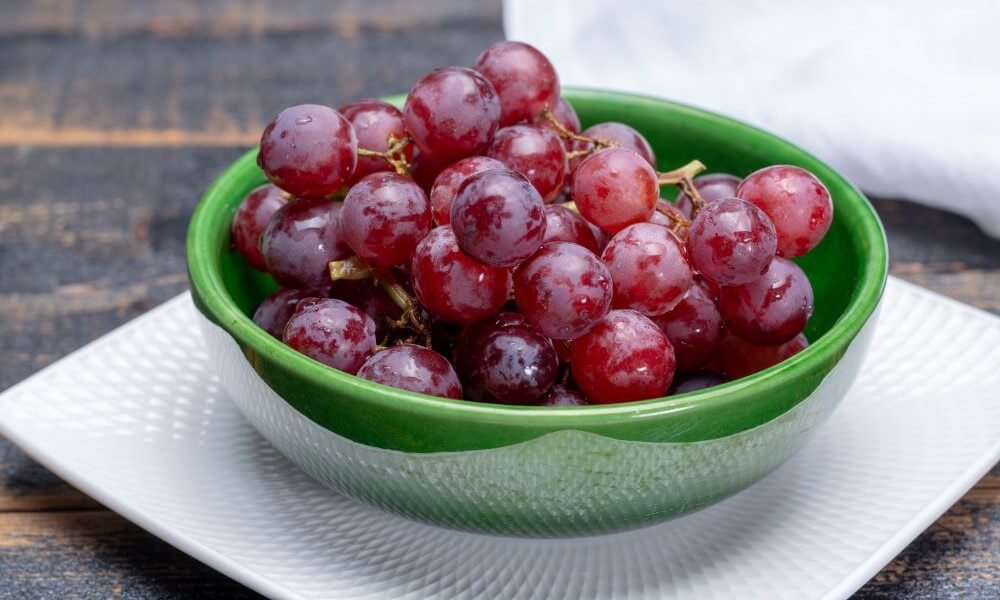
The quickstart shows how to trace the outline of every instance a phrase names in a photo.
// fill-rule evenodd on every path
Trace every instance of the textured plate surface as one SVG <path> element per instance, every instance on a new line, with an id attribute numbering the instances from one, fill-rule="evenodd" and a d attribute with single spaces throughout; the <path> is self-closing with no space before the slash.
<path id="1" fill-rule="evenodd" d="M 415 523 L 359 505 L 324 488 L 290 465 L 243 420 L 216 380 L 196 326 L 194 310 L 187 295 L 175 299 L 0 395 L 0 431 L 71 483 L 186 552 L 269 596 L 296 598 L 482 598 L 844 597 L 861 585 L 960 496 L 1000 458 L 1000 319 L 895 280 L 890 280 L 870 355 L 856 384 L 829 421 L 800 453 L 763 481 L 728 500 L 693 515 L 634 532 L 570 540 L 530 540 L 466 534 Z"/>

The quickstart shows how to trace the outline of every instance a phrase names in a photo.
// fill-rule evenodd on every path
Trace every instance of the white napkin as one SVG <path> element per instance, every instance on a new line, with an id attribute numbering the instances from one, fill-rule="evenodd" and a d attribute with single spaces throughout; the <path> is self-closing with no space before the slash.
<path id="1" fill-rule="evenodd" d="M 504 20 L 507 37 L 537 45 L 554 63 L 564 84 L 632 91 L 679 100 L 739 118 L 786 137 L 827 161 L 871 195 L 906 198 L 966 215 L 993 236 L 1000 236 L 1000 0 L 888 0 L 784 1 L 570 0 L 543 2 L 504 0 Z"/>

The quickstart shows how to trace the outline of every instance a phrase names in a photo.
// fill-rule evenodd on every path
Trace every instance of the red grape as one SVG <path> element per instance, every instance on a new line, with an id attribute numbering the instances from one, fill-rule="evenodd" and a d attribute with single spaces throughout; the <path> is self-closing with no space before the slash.
<path id="1" fill-rule="evenodd" d="M 559 97 L 559 80 L 554 68 L 547 58 L 534 47 L 522 42 L 510 41 L 503 41 L 492 45 L 482 52 L 474 64 L 474 68 L 491 82 L 499 95 L 501 108 L 501 126 L 504 126 L 533 119 L 545 109 L 555 107 Z"/>
<path id="2" fill-rule="evenodd" d="M 340 217 L 340 236 L 358 256 L 374 266 L 383 268 L 409 261 L 417 244 L 425 237 L 432 227 L 430 204 L 425 194 L 416 183 L 393 172 L 377 172 L 366 176 L 352 186 L 344 201 Z"/>
<path id="3" fill-rule="evenodd" d="M 570 210 L 560 205 L 554 204 L 549 204 L 544 207 L 546 220 L 544 242 L 557 241 L 573 242 L 586 248 L 595 254 L 600 252 L 597 240 L 592 229 L 584 219 Z"/>
<path id="4" fill-rule="evenodd" d="M 462 398 L 462 387 L 457 375 L 447 359 L 431 349 L 411 344 L 404 344 L 383 349 L 367 359 L 357 372 L 358 377 L 386 385 L 414 392 L 442 397 L 458 399 Z"/>
<path id="5" fill-rule="evenodd" d="M 512 267 L 535 252 L 542 243 L 546 225 L 543 200 L 525 177 L 518 173 L 506 169 L 482 172 L 468 177 L 459 189 L 452 205 L 451 225 L 462 251 L 480 262 L 499 267 Z"/>
<path id="6" fill-rule="evenodd" d="M 668 228 L 650 223 L 637 223 L 624 228 L 611 238 L 602 254 L 602 259 L 607 266 L 614 283 L 613 307 L 634 309 L 648 316 L 661 315 L 668 312 L 678 304 L 692 285 L 693 276 L 683 245 Z"/>
<path id="7" fill-rule="evenodd" d="M 287 345 L 313 359 L 340 370 L 353 374 L 358 370 L 375 348 L 375 324 L 367 314 L 343 301 L 329 298 L 318 299 L 310 298 L 300 302 L 285 327 L 282 339 Z"/>
<path id="8" fill-rule="evenodd" d="M 594 153 L 583 160 L 573 177 L 572 184 L 572 196 L 582 216 L 602 229 L 614 233 L 628 225 L 648 220 L 655 208 L 659 190 L 656 172 L 641 156 L 628 149 L 611 148 Z"/>
<path id="9" fill-rule="evenodd" d="M 603 251 L 611 237 L 609 234 L 588 221 L 584 219 L 592 233 L 597 243 L 599 251 Z"/>
<path id="10" fill-rule="evenodd" d="M 439 226 L 431 231 L 416 247 L 411 264 L 411 274 L 415 293 L 425 309 L 432 314 L 446 321 L 461 324 L 473 323 L 499 312 L 509 297 L 510 279 L 509 270 L 479 263 L 461 252 L 454 233 L 449 226 Z"/>
<path id="11" fill-rule="evenodd" d="M 557 121 L 563 128 L 572 133 L 579 134 L 581 131 L 581 126 L 579 118 L 574 108 L 565 99 L 560 97 L 557 103 L 551 110 L 551 117 Z M 545 118 L 540 116 L 535 119 L 535 123 L 549 128 L 557 135 L 561 133 Z M 570 139 L 562 139 L 564 147 L 567 151 L 574 150 L 574 141 Z"/>
<path id="12" fill-rule="evenodd" d="M 461 363 L 468 368 L 462 375 L 467 384 L 466 395 L 475 400 L 513 404 L 534 404 L 554 385 L 558 372 L 558 358 L 551 342 L 530 325 L 490 325 L 482 329 L 475 337 L 475 347 L 464 346 L 470 353 L 470 359 Z"/>
<path id="13" fill-rule="evenodd" d="M 594 125 L 583 131 L 582 135 L 588 137 L 599 140 L 608 140 L 616 142 L 618 148 L 624 148 L 634 151 L 647 161 L 652 168 L 656 169 L 656 159 L 652 147 L 642 134 L 633 128 L 623 123 L 617 122 L 603 122 Z"/>
<path id="14" fill-rule="evenodd" d="M 249 266 L 258 271 L 266 271 L 266 266 L 260 250 L 260 237 L 274 213 L 287 201 L 285 193 L 272 184 L 266 184 L 251 191 L 242 201 L 234 214 L 231 226 L 231 236 L 235 246 Z"/>
<path id="15" fill-rule="evenodd" d="M 575 382 L 591 401 L 597 403 L 609 403 L 648 399 L 665 395 L 669 388 L 676 368 L 673 348 L 667 336 L 647 317 L 633 310 L 612 310 L 587 333 L 572 342 L 572 371 Z"/>
<path id="16" fill-rule="evenodd" d="M 652 320 L 664 331 L 673 346 L 678 370 L 689 371 L 702 367 L 709 359 L 722 336 L 722 318 L 710 292 L 703 283 L 699 282 L 692 286 L 682 301 L 671 311 Z"/>
<path id="17" fill-rule="evenodd" d="M 731 334 L 723 337 L 716 351 L 716 358 L 725 375 L 731 380 L 737 379 L 751 375 L 777 364 L 796 354 L 808 346 L 808 342 L 804 335 L 800 334 L 783 344 L 774 346 L 765 346 L 755 345 Z"/>
<path id="18" fill-rule="evenodd" d="M 484 152 L 498 127 L 501 110 L 500 100 L 493 85 L 478 72 L 462 67 L 442 67 L 431 72 L 416 83 L 407 97 L 403 112 L 406 127 L 418 147 L 437 161 L 453 160 Z"/>
<path id="19" fill-rule="evenodd" d="M 678 377 L 669 392 L 669 395 L 682 394 L 712 387 L 726 382 L 726 379 L 720 375 L 710 372 L 703 371 L 686 374 Z"/>
<path id="20" fill-rule="evenodd" d="M 410 163 L 410 173 L 414 180 L 425 192 L 430 193 L 433 185 L 437 177 L 452 163 L 452 159 L 439 159 L 425 152 L 421 152 L 419 148 L 414 146 L 413 149 L 413 157 Z"/>
<path id="21" fill-rule="evenodd" d="M 398 320 L 402 315 L 402 309 L 397 305 L 373 278 L 359 280 L 341 280 L 333 281 L 329 294 L 330 297 L 342 300 L 365 312 L 376 323 L 376 334 L 380 339 L 388 333 L 390 328 L 390 321 Z"/>
<path id="22" fill-rule="evenodd" d="M 522 263 L 514 273 L 514 292 L 517 306 L 531 324 L 548 337 L 559 340 L 576 338 L 590 330 L 608 312 L 613 295 L 612 280 L 607 268 L 592 252 L 577 244 L 566 242 L 549 242 L 544 245 L 530 258 Z"/>
<path id="23" fill-rule="evenodd" d="M 719 300 L 719 309 L 726 326 L 733 333 L 752 343 L 766 345 L 778 345 L 790 340 L 802 332 L 813 311 L 813 292 L 807 276 L 796 264 L 782 257 L 775 257 L 766 271 L 760 278 L 742 285 L 722 287 Z"/>
<path id="24" fill-rule="evenodd" d="M 259 326 L 273 336 L 280 340 L 286 324 L 301 300 L 308 298 L 321 298 L 327 295 L 326 290 L 303 290 L 291 288 L 282 288 L 264 299 L 257 308 L 253 316 L 253 321 Z"/>
<path id="25" fill-rule="evenodd" d="M 544 396 L 539 404 L 541 406 L 581 406 L 590 405 L 586 397 L 580 392 L 565 385 L 560 384 L 552 387 L 552 389 Z"/>
<path id="26" fill-rule="evenodd" d="M 693 265 L 704 276 L 722 285 L 735 285 L 749 282 L 761 277 L 774 257 L 777 244 L 777 238 L 774 227 L 765 213 L 753 205 L 737 198 L 731 198 L 714 202 L 704 207 L 695 218 L 688 232 L 688 244 Z"/>
<path id="27" fill-rule="evenodd" d="M 816 246 L 825 235 L 832 223 L 833 207 L 829 191 L 813 174 L 801 168 L 787 165 L 777 165 L 758 170 L 746 177 L 737 189 L 736 195 L 760 208 L 769 216 L 774 225 L 777 235 L 777 252 L 786 257 L 802 256 Z"/>
<path id="28" fill-rule="evenodd" d="M 487 151 L 488 156 L 503 162 L 507 167 L 524 175 L 538 191 L 545 202 L 551 202 L 563 191 L 567 175 L 568 167 L 565 149 L 560 138 L 550 130 L 539 125 L 514 125 L 499 129 Z"/>
<path id="29" fill-rule="evenodd" d="M 488 333 L 496 329 L 511 326 L 529 326 L 523 315 L 517 312 L 502 312 L 496 315 L 466 326 L 461 331 L 454 346 L 452 354 L 452 361 L 461 379 L 468 380 L 467 376 L 476 366 L 478 348 L 482 347 L 482 338 Z"/>
<path id="30" fill-rule="evenodd" d="M 568 364 L 571 359 L 571 346 L 572 348 L 571 340 L 552 340 L 554 346 L 557 354 L 562 364 Z"/>
<path id="31" fill-rule="evenodd" d="M 669 201 L 660 198 L 657 202 L 657 206 L 653 213 L 647 222 L 665 227 L 671 230 L 681 242 L 686 242 L 689 234 L 689 226 L 684 226 L 680 224 L 687 221 L 687 217 L 682 213 Z"/>
<path id="32" fill-rule="evenodd" d="M 261 237 L 261 249 L 268 271 L 280 285 L 289 287 L 306 288 L 326 287 L 330 283 L 328 262 L 350 257 L 353 253 L 340 237 L 339 227 L 341 203 L 321 199 L 299 199 L 287 203 L 275 213 Z"/>
<path id="33" fill-rule="evenodd" d="M 459 187 L 472 175 L 490 170 L 507 169 L 506 165 L 498 160 L 483 156 L 475 156 L 463 159 L 446 168 L 438 174 L 431 189 L 430 198 L 434 220 L 439 225 L 449 224 L 451 219 L 451 206 Z"/>
<path id="34" fill-rule="evenodd" d="M 389 103 L 378 100 L 364 100 L 343 106 L 339 110 L 344 117 L 350 121 L 355 130 L 359 148 L 380 152 L 387 152 L 390 137 L 400 141 L 407 136 L 402 113 L 399 109 Z M 383 171 L 392 171 L 393 167 L 382 157 L 374 156 L 359 156 L 353 179 L 356 181 L 371 173 Z M 407 160 L 412 159 L 413 146 L 409 144 L 403 152 Z"/>
<path id="35" fill-rule="evenodd" d="M 736 190 L 742 180 L 736 176 L 724 173 L 714 173 L 694 177 L 693 182 L 701 197 L 707 204 L 723 199 L 737 197 Z M 687 193 L 681 192 L 678 196 L 675 203 L 676 207 L 685 216 L 690 219 L 693 207 Z"/>
<path id="36" fill-rule="evenodd" d="M 308 104 L 302 104 L 283 109 L 266 127 L 261 138 L 258 163 L 272 183 L 296 197 L 311 198 L 322 198 L 337 192 L 352 180 L 357 163 L 357 140 L 354 129 L 345 117 L 330 107 Z"/>

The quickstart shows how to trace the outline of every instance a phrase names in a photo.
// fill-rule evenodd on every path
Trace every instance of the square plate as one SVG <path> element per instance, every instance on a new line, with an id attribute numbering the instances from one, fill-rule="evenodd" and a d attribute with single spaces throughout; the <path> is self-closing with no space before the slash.
<path id="1" fill-rule="evenodd" d="M 189 294 L 176 298 L 36 374 L 0 396 L 0 432 L 66 480 L 167 542 L 267 596 L 286 598 L 490 598 L 845 597 L 861 586 L 990 469 L 1000 456 L 1000 319 L 891 277 L 870 355 L 854 387 L 828 422 L 798 455 L 763 481 L 717 505 L 667 523 L 632 532 L 588 538 L 557 540 L 513 539 L 455 532 L 412 522 L 367 508 L 321 486 L 292 466 L 249 426 L 221 389 L 201 339 Z"/>

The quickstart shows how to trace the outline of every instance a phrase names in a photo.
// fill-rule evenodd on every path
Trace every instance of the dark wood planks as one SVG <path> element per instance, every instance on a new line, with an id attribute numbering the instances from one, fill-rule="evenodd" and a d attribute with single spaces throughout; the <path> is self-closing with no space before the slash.
<path id="1" fill-rule="evenodd" d="M 74 510 L 53 512 L 20 512 L 0 514 L 0 598 L 20 599 L 31 598 L 74 598 L 101 599 L 117 597 L 135 599 L 226 598 L 247 599 L 260 597 L 248 589 L 218 574 L 163 542 L 153 539 L 147 533 L 111 512 L 104 510 Z"/>
<path id="2" fill-rule="evenodd" d="M 0 9 L 0 48 L 0 145 L 116 145 L 157 147 L 177 145 L 249 145 L 255 141 L 264 122 L 283 107 L 303 101 L 337 105 L 361 97 L 401 92 L 432 65 L 472 63 L 479 48 L 500 38 L 496 2 L 337 2 L 284 2 L 132 3 L 117 3 L 82 0 L 72 7 L 46 8 L 17 3 Z"/>
<path id="3" fill-rule="evenodd" d="M 186 288 L 183 258 L 185 224 L 199 195 L 211 178 L 255 139 L 264 119 L 284 105 L 305 101 L 331 103 L 401 91 L 427 69 L 442 64 L 469 64 L 481 48 L 501 37 L 498 2 L 322 1 L 168 1 L 80 0 L 70 2 L 11 0 L 0 4 L 0 390 Z M 58 479 L 4 440 L 0 440 L 0 598 L 47 597 L 240 597 L 244 589 L 109 512 Z M 986 597 L 996 589 L 1000 534 L 1000 472 L 995 470 L 861 591 L 861 597 Z M 889 232 L 895 274 L 1000 314 L 1000 245 L 960 217 L 898 201 L 875 202 Z"/>

